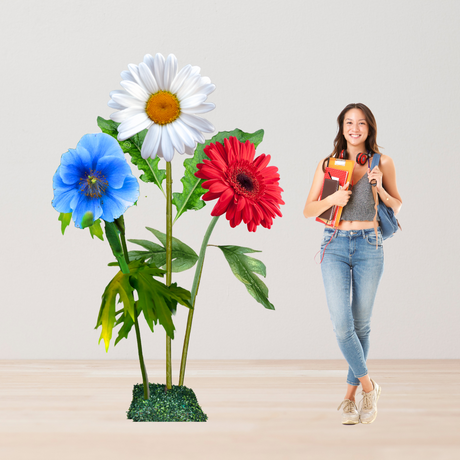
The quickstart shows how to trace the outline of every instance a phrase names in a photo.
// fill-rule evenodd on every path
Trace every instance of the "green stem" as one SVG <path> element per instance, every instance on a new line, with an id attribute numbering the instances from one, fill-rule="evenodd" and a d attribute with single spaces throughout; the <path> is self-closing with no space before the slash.
<path id="1" fill-rule="evenodd" d="M 134 323 L 136 334 L 140 367 L 143 381 L 144 397 L 146 400 L 150 398 L 150 394 L 148 377 L 144 360 L 143 355 L 141 340 L 140 330 L 137 318 L 137 309 L 135 303 L 134 308 Z M 125 232 L 124 219 L 122 215 L 120 218 L 116 219 L 115 223 L 120 231 L 121 241 L 124 257 L 127 264 L 129 265 L 129 259 L 125 236 Z M 129 275 L 129 268 L 128 273 Z"/>
<path id="2" fill-rule="evenodd" d="M 167 287 L 171 285 L 172 277 L 172 181 L 171 162 L 166 162 L 166 206 L 166 283 Z M 166 389 L 172 389 L 172 372 L 171 349 L 171 338 L 166 334 Z"/>
<path id="3" fill-rule="evenodd" d="M 185 336 L 184 341 L 181 361 L 179 382 L 179 386 L 183 385 L 184 381 L 188 349 L 194 311 L 196 299 L 199 287 L 204 261 L 207 245 L 213 230 L 220 216 L 215 216 L 211 221 L 205 234 L 200 251 L 199 257 L 196 268 L 191 293 L 191 299 L 192 309 L 189 310 Z"/>

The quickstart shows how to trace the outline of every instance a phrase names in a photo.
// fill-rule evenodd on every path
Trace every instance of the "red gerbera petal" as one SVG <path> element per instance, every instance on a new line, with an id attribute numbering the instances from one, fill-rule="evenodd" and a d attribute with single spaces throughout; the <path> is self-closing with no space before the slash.
<path id="1" fill-rule="evenodd" d="M 223 143 L 215 143 L 205 147 L 204 151 L 208 157 L 204 162 L 197 165 L 198 170 L 194 176 L 206 180 L 202 186 L 210 191 L 203 195 L 203 200 L 208 201 L 219 198 L 211 213 L 214 216 L 225 214 L 232 227 L 239 225 L 242 221 L 246 222 L 249 231 L 256 231 L 258 224 L 270 229 L 275 215 L 282 216 L 279 208 L 284 202 L 281 197 L 282 190 L 279 186 L 279 179 L 278 168 L 274 166 L 267 167 L 271 157 L 264 154 L 255 159 L 255 145 L 247 141 L 243 144 L 235 137 L 225 138 Z"/>

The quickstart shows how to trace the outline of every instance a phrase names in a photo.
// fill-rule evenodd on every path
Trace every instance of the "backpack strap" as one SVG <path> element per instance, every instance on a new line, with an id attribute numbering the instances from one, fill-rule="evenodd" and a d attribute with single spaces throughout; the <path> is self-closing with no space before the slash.
<path id="1" fill-rule="evenodd" d="M 376 187 L 372 186 L 372 191 L 374 199 L 374 205 L 375 213 L 373 221 L 375 234 L 376 236 L 376 249 L 378 249 L 378 243 L 377 222 L 378 208 L 379 202 Z M 374 167 L 379 165 L 380 158 L 380 154 L 376 153 L 374 153 L 372 157 L 372 162 L 370 167 L 371 171 Z"/>

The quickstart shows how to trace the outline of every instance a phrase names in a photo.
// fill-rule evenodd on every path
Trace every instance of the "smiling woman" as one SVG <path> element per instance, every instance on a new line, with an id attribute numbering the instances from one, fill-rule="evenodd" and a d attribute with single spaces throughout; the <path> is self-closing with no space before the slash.
<path id="1" fill-rule="evenodd" d="M 369 346 L 370 323 L 375 296 L 383 272 L 384 260 L 382 234 L 380 228 L 374 232 L 374 221 L 375 210 L 373 185 L 385 205 L 392 208 L 396 214 L 403 203 L 397 189 L 393 161 L 386 155 L 381 156 L 380 166 L 370 169 L 370 159 L 380 151 L 377 142 L 377 126 L 373 114 L 363 103 L 349 104 L 338 116 L 338 132 L 334 142 L 334 149 L 330 156 L 319 162 L 304 210 L 305 217 L 317 217 L 332 206 L 344 207 L 337 229 L 326 226 L 321 246 L 322 272 L 328 306 L 338 344 L 349 365 L 345 398 L 339 406 L 343 408 L 342 424 L 373 423 L 377 414 L 377 403 L 381 390 L 380 386 L 370 378 L 366 364 Z M 355 162 L 352 177 L 334 193 L 320 200 L 326 162 L 332 157 Z M 359 413 L 355 401 L 355 394 L 360 383 L 363 397 Z M 352 190 L 348 189 L 351 181 Z"/>

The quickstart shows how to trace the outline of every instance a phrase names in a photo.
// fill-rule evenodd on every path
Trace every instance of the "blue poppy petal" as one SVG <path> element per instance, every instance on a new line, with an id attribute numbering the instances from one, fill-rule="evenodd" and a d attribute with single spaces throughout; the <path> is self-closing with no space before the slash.
<path id="1" fill-rule="evenodd" d="M 133 176 L 127 176 L 124 181 L 123 186 L 119 189 L 111 190 L 111 194 L 117 198 L 117 199 L 122 200 L 127 203 L 131 206 L 138 200 L 140 192 L 139 191 L 139 184 L 137 179 Z"/>
<path id="2" fill-rule="evenodd" d="M 112 222 L 123 214 L 126 210 L 132 203 L 128 203 L 123 200 L 119 199 L 111 193 L 111 190 L 107 189 L 106 194 L 103 198 L 102 202 L 102 206 L 103 212 L 102 217 L 103 221 Z"/>
<path id="3" fill-rule="evenodd" d="M 53 178 L 54 197 L 52 201 L 52 205 L 58 212 L 65 213 L 70 213 L 72 210 L 70 204 L 75 195 L 79 193 L 75 186 L 65 184 L 62 180 L 60 173 L 60 168 L 59 166 Z"/>
<path id="4" fill-rule="evenodd" d="M 97 164 L 96 170 L 100 172 L 104 176 L 108 183 L 110 187 L 118 189 L 122 186 L 125 179 L 128 175 L 132 175 L 131 170 L 129 166 L 124 157 L 120 158 L 111 156 L 105 156 L 100 158 Z"/>
<path id="5" fill-rule="evenodd" d="M 77 147 L 77 149 L 70 149 L 61 156 L 61 169 L 60 174 L 63 182 L 69 185 L 78 183 L 81 179 L 85 177 L 85 172 L 90 173 L 92 161 L 90 153 L 82 147 Z"/>
<path id="6" fill-rule="evenodd" d="M 92 160 L 91 169 L 96 170 L 96 166 L 99 159 L 105 155 L 118 156 L 124 158 L 123 152 L 116 139 L 109 135 L 104 133 L 99 133 L 95 134 L 87 134 L 82 137 L 78 144 L 77 149 L 79 145 L 84 148 L 92 154 Z"/>
<path id="7" fill-rule="evenodd" d="M 78 228 L 82 228 L 82 222 L 83 218 L 87 212 L 91 212 L 93 215 L 93 221 L 97 220 L 102 214 L 101 200 L 96 198 L 90 198 L 83 194 L 79 194 L 78 200 L 73 201 L 74 207 L 72 216 L 75 222 L 75 226 Z"/>

